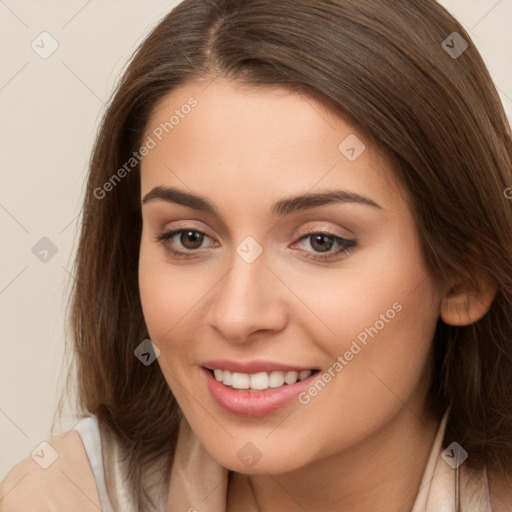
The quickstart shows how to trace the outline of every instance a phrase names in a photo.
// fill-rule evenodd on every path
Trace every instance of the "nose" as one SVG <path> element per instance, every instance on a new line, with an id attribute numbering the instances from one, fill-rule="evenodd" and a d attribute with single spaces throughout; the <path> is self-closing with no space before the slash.
<path id="1" fill-rule="evenodd" d="M 232 260 L 233 264 L 231 268 L 224 276 L 214 289 L 214 293 L 207 319 L 210 326 L 216 330 L 229 342 L 242 343 L 254 338 L 255 333 L 265 333 L 278 332 L 284 328 L 287 320 L 286 299 L 285 287 L 282 282 L 267 265 L 267 261 L 263 254 L 250 264 L 235 253 Z"/>

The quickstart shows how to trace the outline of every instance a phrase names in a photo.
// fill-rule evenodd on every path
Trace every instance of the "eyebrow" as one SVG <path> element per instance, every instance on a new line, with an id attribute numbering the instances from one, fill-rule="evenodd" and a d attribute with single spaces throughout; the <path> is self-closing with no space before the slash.
<path id="1" fill-rule="evenodd" d="M 355 203 L 382 209 L 382 207 L 370 198 L 351 191 L 340 189 L 335 189 L 324 192 L 314 193 L 308 193 L 300 195 L 286 197 L 275 202 L 271 208 L 271 214 L 278 216 L 284 216 L 325 205 L 337 203 Z M 179 204 L 193 209 L 203 211 L 214 215 L 220 217 L 219 213 L 213 203 L 206 198 L 202 196 L 185 192 L 173 187 L 165 187 L 159 186 L 154 188 L 143 197 L 142 204 L 146 204 L 153 201 L 158 200 Z"/>

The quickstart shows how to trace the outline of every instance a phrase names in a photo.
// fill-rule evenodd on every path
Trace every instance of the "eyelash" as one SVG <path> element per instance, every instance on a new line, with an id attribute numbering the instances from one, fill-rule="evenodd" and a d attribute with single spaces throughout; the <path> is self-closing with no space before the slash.
<path id="1" fill-rule="evenodd" d="M 319 231 L 312 231 L 300 237 L 298 241 L 302 241 L 315 235 L 323 235 L 334 239 L 334 241 L 341 245 L 341 248 L 333 252 L 326 255 L 318 255 L 318 254 L 306 256 L 308 258 L 317 261 L 329 261 L 341 254 L 348 254 L 353 250 L 356 244 L 354 240 L 345 239 L 332 233 Z M 207 234 L 199 230 L 191 228 L 182 228 L 180 229 L 167 231 L 162 233 L 156 237 L 156 241 L 162 245 L 166 251 L 172 254 L 173 257 L 181 259 L 193 258 L 201 250 L 194 250 L 182 251 L 170 248 L 169 243 L 168 242 L 176 235 L 185 232 L 191 232 L 198 233 L 207 237 L 210 238 Z"/>

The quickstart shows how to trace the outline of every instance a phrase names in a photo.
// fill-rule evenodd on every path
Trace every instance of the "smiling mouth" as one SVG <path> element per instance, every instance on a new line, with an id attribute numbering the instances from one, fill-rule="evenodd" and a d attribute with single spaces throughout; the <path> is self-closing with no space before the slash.
<path id="1" fill-rule="evenodd" d="M 231 372 L 227 370 L 205 368 L 214 376 L 215 380 L 227 387 L 236 390 L 261 391 L 295 384 L 310 377 L 311 375 L 320 371 L 316 369 L 297 371 L 283 371 L 259 372 L 251 374 L 238 372 Z"/>

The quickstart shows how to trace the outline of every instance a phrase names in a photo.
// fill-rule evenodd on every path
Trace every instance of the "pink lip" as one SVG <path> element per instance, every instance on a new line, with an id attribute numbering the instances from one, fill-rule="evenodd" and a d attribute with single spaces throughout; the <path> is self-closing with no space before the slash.
<path id="1" fill-rule="evenodd" d="M 305 370 L 312 370 L 313 368 L 303 367 L 268 361 L 258 360 L 243 362 L 239 361 L 219 360 L 211 360 L 203 363 L 202 366 L 212 370 L 216 369 L 227 370 L 231 372 L 235 372 L 251 374 L 253 373 L 264 372 L 281 371 L 285 372 L 290 371 L 295 371 L 299 372 Z"/>
<path id="2" fill-rule="evenodd" d="M 307 378 L 290 385 L 286 384 L 277 388 L 272 388 L 262 391 L 237 390 L 226 386 L 216 380 L 211 371 L 201 366 L 200 370 L 206 380 L 206 384 L 212 396 L 221 407 L 232 414 L 251 417 L 269 414 L 289 403 L 300 393 L 310 386 L 312 381 L 317 377 L 317 371 Z"/>

